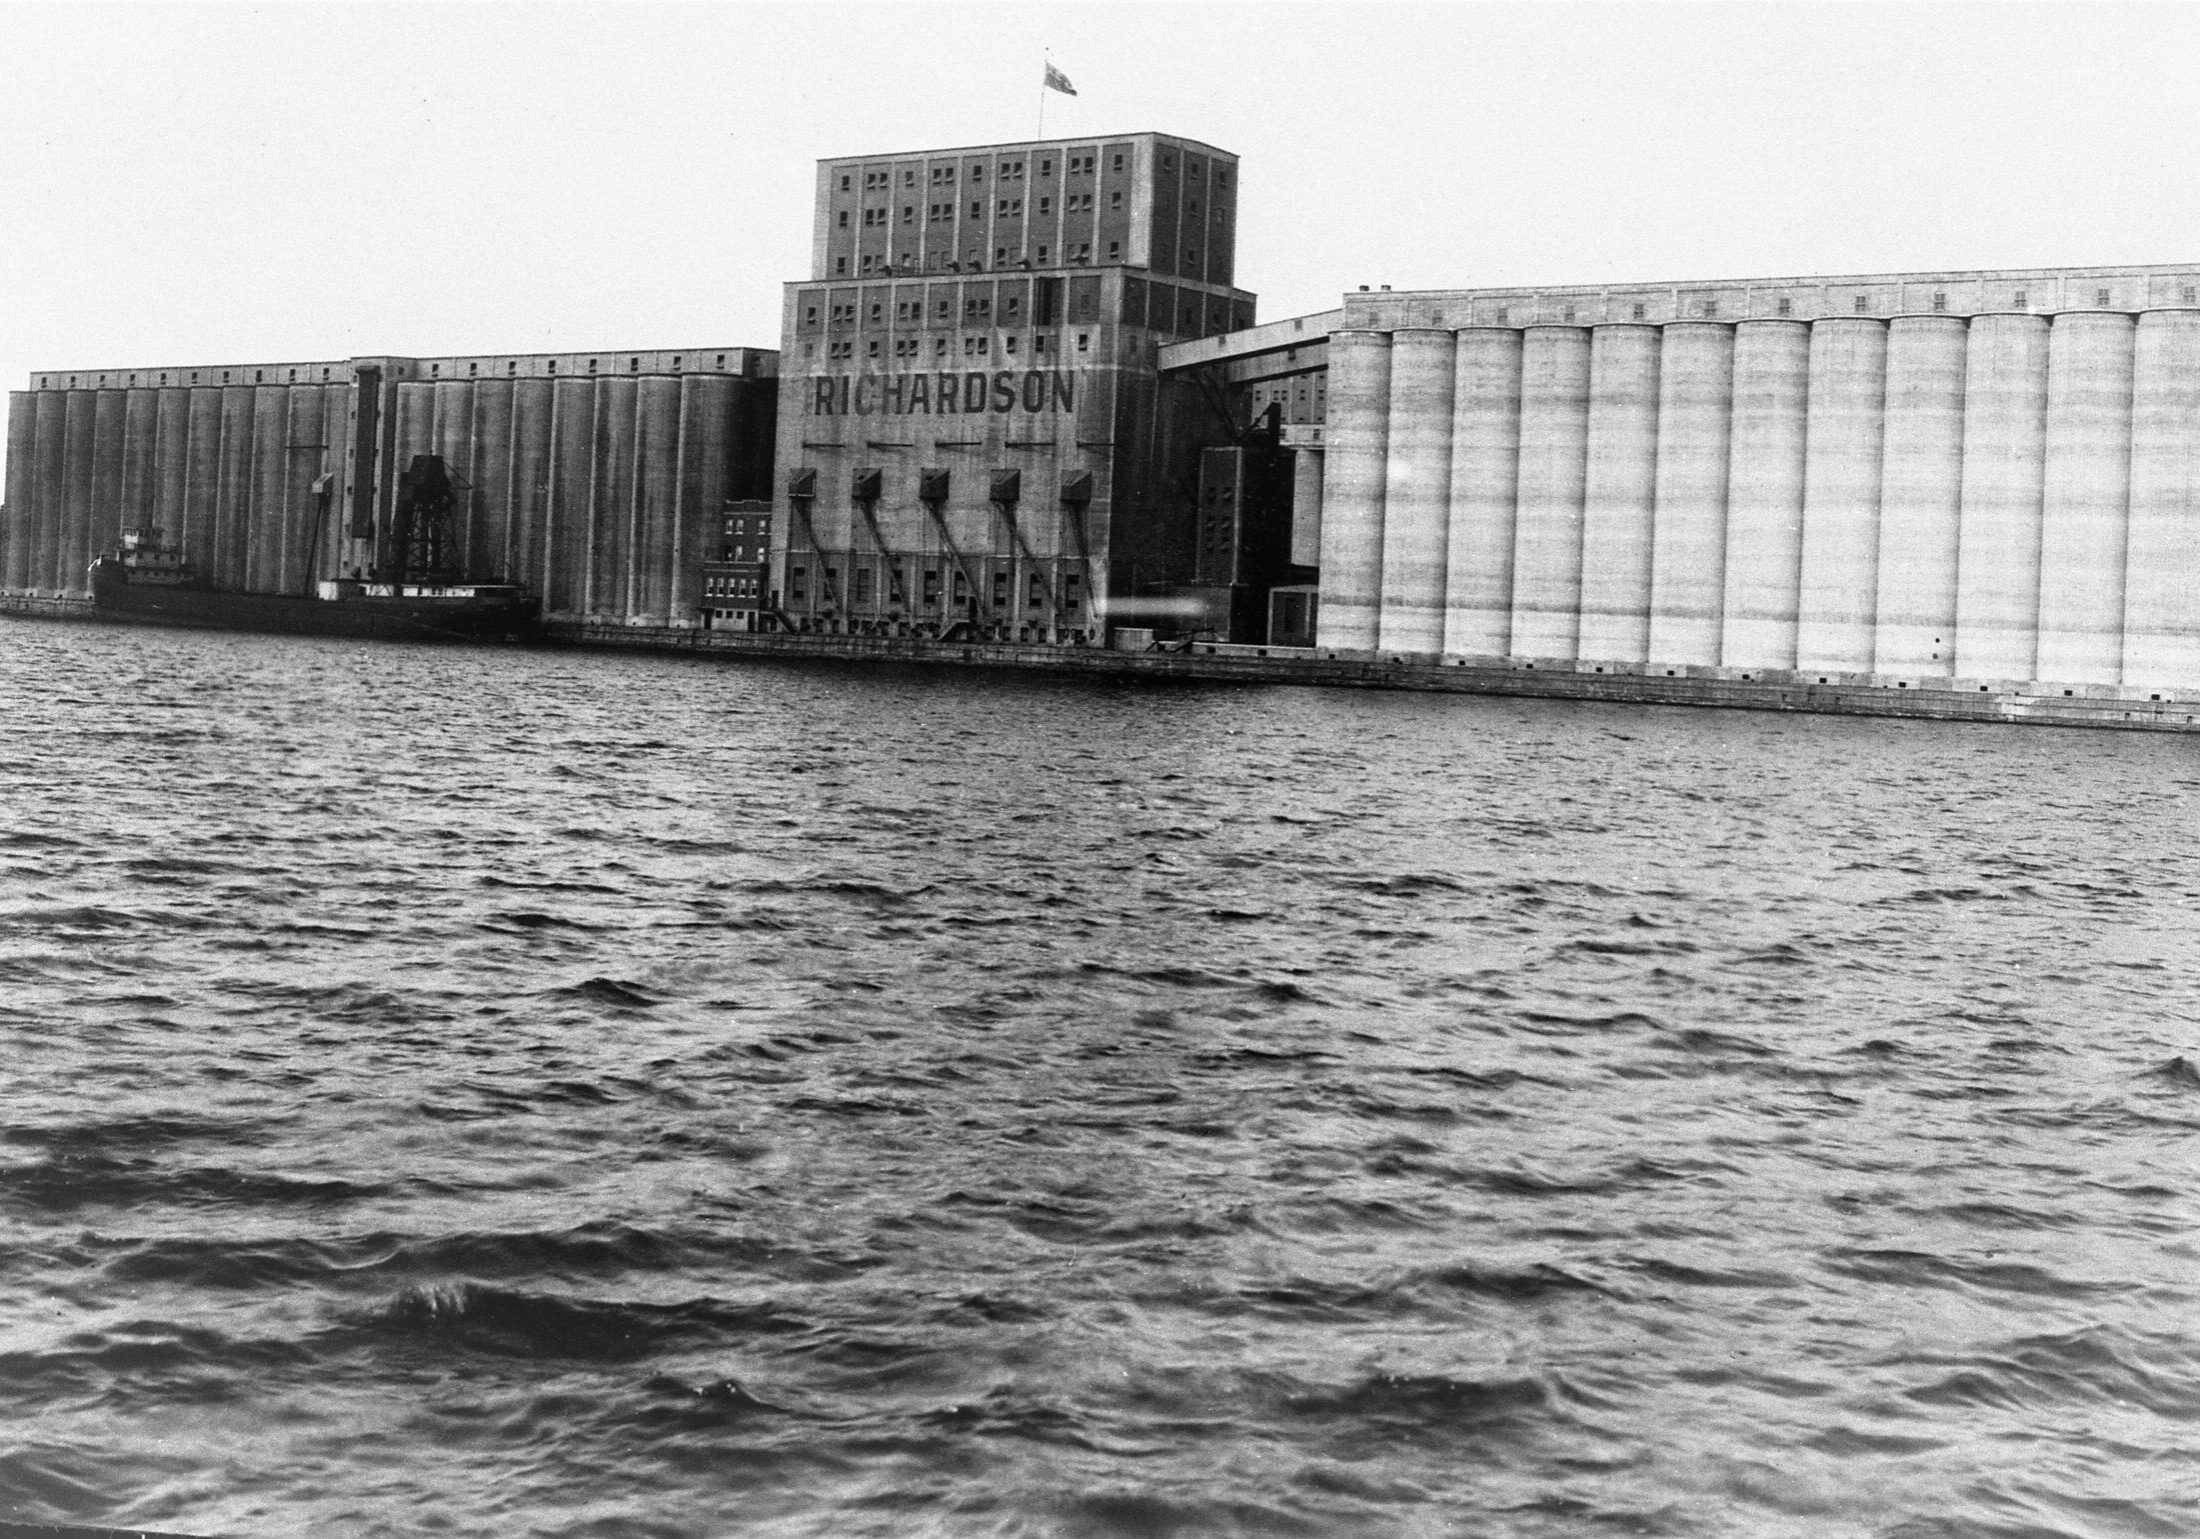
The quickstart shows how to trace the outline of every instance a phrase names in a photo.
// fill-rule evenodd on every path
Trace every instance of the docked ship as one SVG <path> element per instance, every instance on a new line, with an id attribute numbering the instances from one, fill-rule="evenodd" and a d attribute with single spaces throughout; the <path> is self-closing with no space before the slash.
<path id="1" fill-rule="evenodd" d="M 538 603 L 513 583 L 461 581 L 449 576 L 448 541 L 443 537 L 451 494 L 448 475 L 437 457 L 421 455 L 403 478 L 399 517 L 405 529 L 396 547 L 408 557 L 387 579 L 357 576 L 317 580 L 309 592 L 291 594 L 233 591 L 220 588 L 195 571 L 159 528 L 125 531 L 118 548 L 94 560 L 88 573 L 93 609 L 101 617 L 143 624 L 396 640 L 457 641 L 526 640 L 536 634 Z"/>

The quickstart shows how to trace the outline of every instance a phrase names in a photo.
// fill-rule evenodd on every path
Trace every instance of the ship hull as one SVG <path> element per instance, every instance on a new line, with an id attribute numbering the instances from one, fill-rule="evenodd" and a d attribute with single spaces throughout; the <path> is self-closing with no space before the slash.
<path id="1" fill-rule="evenodd" d="M 507 598 L 426 598 L 355 596 L 331 600 L 314 597 L 227 592 L 196 584 L 140 583 L 100 562 L 91 573 L 93 613 L 103 619 L 162 626 L 407 641 L 491 641 L 532 639 L 538 627 L 534 600 Z"/>

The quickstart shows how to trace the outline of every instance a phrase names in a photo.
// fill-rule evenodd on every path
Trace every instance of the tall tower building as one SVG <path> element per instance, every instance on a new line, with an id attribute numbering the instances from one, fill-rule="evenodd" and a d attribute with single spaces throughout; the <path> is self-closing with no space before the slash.
<path id="1" fill-rule="evenodd" d="M 1141 603 L 1164 608 L 1195 573 L 1192 527 L 1200 448 L 1229 437 L 1227 416 L 1165 405 L 1157 368 L 1160 345 L 1252 325 L 1255 297 L 1233 286 L 1238 160 L 1198 142 L 1152 133 L 824 160 L 819 164 L 810 279 L 786 286 L 772 572 L 778 622 L 802 630 L 1076 644 L 1101 640 L 1111 612 L 1128 624 Z"/>

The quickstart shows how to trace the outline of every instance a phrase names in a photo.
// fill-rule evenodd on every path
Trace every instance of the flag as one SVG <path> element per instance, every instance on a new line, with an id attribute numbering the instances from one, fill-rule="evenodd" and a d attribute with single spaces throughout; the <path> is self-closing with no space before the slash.
<path id="1" fill-rule="evenodd" d="M 1045 69 L 1044 88 L 1074 96 L 1078 94 L 1070 80 L 1051 64 L 1047 62 Z"/>

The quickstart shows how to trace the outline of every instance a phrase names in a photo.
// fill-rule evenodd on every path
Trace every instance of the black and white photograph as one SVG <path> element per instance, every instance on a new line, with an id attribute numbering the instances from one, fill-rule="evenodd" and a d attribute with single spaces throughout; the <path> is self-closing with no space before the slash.
<path id="1" fill-rule="evenodd" d="M 0 0 L 0 1539 L 2180 1539 L 2200 1533 L 2200 199 L 2200 5 L 2100 3 L 58 3 Z"/>

